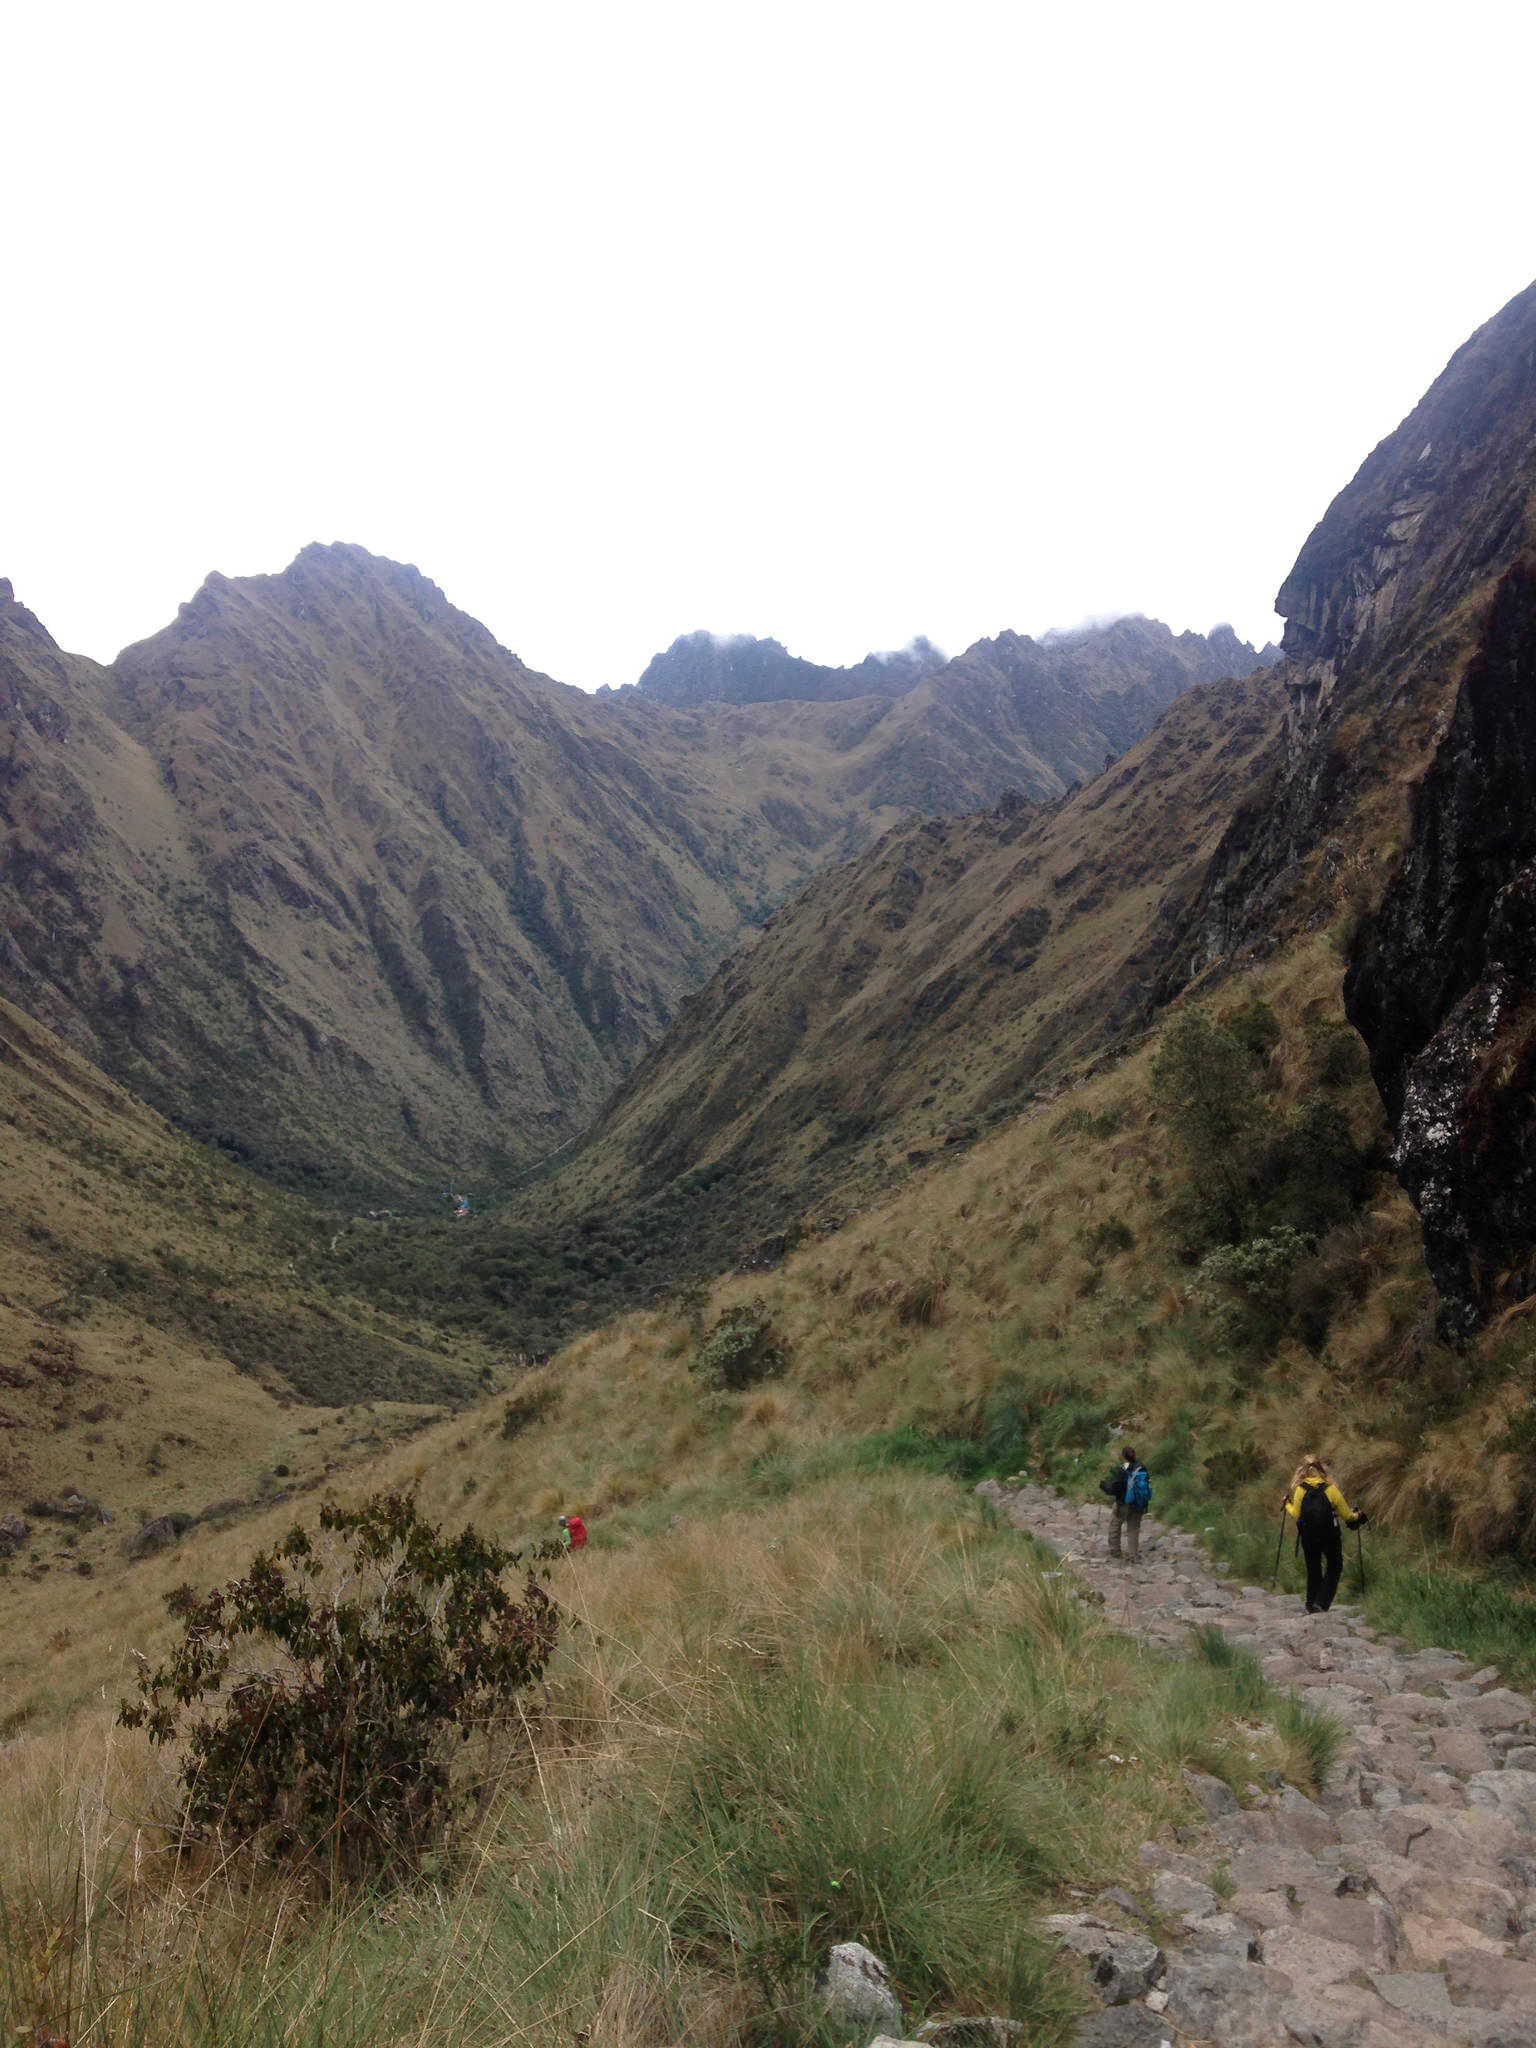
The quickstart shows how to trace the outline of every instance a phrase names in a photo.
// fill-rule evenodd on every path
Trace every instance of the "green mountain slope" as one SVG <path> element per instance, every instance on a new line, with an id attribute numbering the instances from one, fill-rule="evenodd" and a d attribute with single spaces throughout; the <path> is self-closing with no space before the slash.
<path id="1" fill-rule="evenodd" d="M 893 697 L 671 709 L 635 695 L 595 700 L 534 674 L 417 572 L 348 547 L 309 547 L 280 576 L 210 579 L 173 625 L 106 668 L 65 655 L 8 590 L 0 594 L 0 873 L 8 993 L 197 1136 L 289 1186 L 433 1194 L 450 1175 L 503 1182 L 568 1145 L 729 946 L 810 875 L 873 839 L 907 810 L 965 810 L 1014 786 L 1045 795 L 1130 735 L 1147 704 L 1186 675 L 1188 649 L 1142 622 L 1103 703 L 1085 686 L 1032 695 L 1016 677 L 972 669 Z"/>

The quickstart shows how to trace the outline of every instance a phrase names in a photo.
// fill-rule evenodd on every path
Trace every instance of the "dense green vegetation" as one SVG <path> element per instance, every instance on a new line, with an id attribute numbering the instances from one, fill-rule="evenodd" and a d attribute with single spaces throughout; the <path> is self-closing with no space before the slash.
<path id="1" fill-rule="evenodd" d="M 606 1210 L 536 1218 L 527 1198 L 512 1216 L 495 1210 L 460 1220 L 352 1217 L 329 1250 L 313 1256 L 308 1269 L 318 1280 L 400 1311 L 426 1315 L 448 1331 L 470 1331 L 532 1361 L 546 1358 L 568 1338 L 687 1281 L 707 1279 L 735 1263 L 754 1212 L 728 1166 L 721 1163 L 682 1176 L 655 1193 Z"/>

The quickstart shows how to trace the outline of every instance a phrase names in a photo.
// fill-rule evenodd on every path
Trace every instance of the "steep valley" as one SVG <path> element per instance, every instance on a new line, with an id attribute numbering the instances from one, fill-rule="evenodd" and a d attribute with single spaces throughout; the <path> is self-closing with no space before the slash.
<path id="1" fill-rule="evenodd" d="M 1001 635 L 893 696 L 704 700 L 718 649 L 683 645 L 677 707 L 632 691 L 593 704 L 528 673 L 417 575 L 348 549 L 311 549 L 282 577 L 210 583 L 173 629 L 104 671 L 61 654 L 18 606 L 0 616 L 10 712 L 7 973 L 26 1000 L 0 1006 L 0 1506 L 0 1806 L 0 2017 L 19 2034 L 145 2048 L 373 2048 L 440 2035 L 475 2044 L 866 2048 L 874 2025 L 833 2025 L 813 1989 L 833 1941 L 868 1942 L 937 2048 L 1005 2038 L 1045 2048 L 1422 2048 L 1523 2043 L 1536 1998 L 1536 1715 L 1536 1524 L 1531 902 L 1536 286 L 1483 327 L 1329 508 L 1283 587 L 1284 660 L 1173 687 L 1108 766 L 1024 711 L 1061 701 L 1032 644 Z M 465 1795 L 463 1829 L 354 1888 L 291 1851 L 178 1832 L 166 1753 L 111 1718 L 203 1596 L 330 1497 L 354 1505 L 382 1489 L 526 1553 L 578 1511 L 592 1544 L 547 1566 L 563 1629 L 549 1668 L 443 1769 Z M 1305 1613 L 1280 1501 L 1310 1448 L 1368 1511 L 1340 1620 Z M 356 1188 L 467 1156 L 528 1186 L 464 1222 L 353 1199 L 325 1210 L 196 1144 L 160 1110 L 297 1182 Z M 1160 1543 L 1150 1570 L 1086 1563 L 1105 1465 L 1131 1437 L 1151 1471 Z M 1108 668 L 1152 644 L 1126 621 L 1090 650 Z M 1142 1976 L 1109 1982 L 1102 1952 L 1136 1942 Z M 1227 1572 L 1293 1596 L 1236 1600 Z M 784 685 L 757 642 L 751 689 Z"/>
<path id="2" fill-rule="evenodd" d="M 963 812 L 1012 788 L 1046 798 L 1136 736 L 1189 675 L 1246 651 L 1136 621 L 1076 639 L 1058 661 L 1009 638 L 1011 667 L 980 650 L 895 696 L 673 708 L 636 693 L 593 700 L 530 671 L 416 571 L 343 546 L 307 548 L 281 576 L 209 579 L 172 627 L 104 667 L 64 654 L 6 587 L 0 591 L 0 882 L 6 993 L 193 1134 L 283 1184 L 315 1192 L 430 1204 L 444 1178 L 505 1185 L 572 1143 L 622 1076 L 731 945 L 812 874 L 871 841 L 907 812 Z"/>

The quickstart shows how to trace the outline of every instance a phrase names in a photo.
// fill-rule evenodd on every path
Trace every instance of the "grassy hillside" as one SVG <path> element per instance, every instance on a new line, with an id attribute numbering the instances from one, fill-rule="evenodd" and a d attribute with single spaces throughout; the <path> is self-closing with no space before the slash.
<path id="1" fill-rule="evenodd" d="M 730 946 L 812 875 L 867 845 L 909 811 L 963 812 L 1013 789 L 1050 798 L 1137 736 L 1186 681 L 1248 657 L 1229 633 L 1214 643 L 1135 620 L 1045 652 L 1009 636 L 894 697 L 673 708 L 633 693 L 596 699 L 531 671 L 417 571 L 350 546 L 312 547 L 274 577 L 210 577 L 172 625 L 104 667 L 66 655 L 0 580 L 0 885 L 8 991 L 51 1028 L 204 1141 L 289 1188 L 394 1203 L 455 1173 L 502 1186 L 566 1147 Z"/>
<path id="2" fill-rule="evenodd" d="M 1273 1239 L 1282 1213 L 1318 1222 L 1277 1288 L 1222 1277 L 1208 1199 L 1168 1080 L 1168 1034 L 1002 1123 L 966 1153 L 918 1166 L 889 1196 L 794 1246 L 777 1270 L 695 1288 L 582 1337 L 503 1393 L 329 1478 L 345 1494 L 410 1485 L 431 1517 L 525 1542 L 578 1506 L 594 1532 L 587 1554 L 557 1568 L 553 1590 L 573 1620 L 528 1724 L 503 1749 L 465 1751 L 488 1795 L 482 1819 L 429 1886 L 316 1918 L 298 1881 L 168 1854 L 164 1767 L 110 1722 L 110 1705 L 167 1641 L 166 1592 L 234 1575 L 306 1505 L 276 1502 L 235 1527 L 200 1522 L 142 1563 L 104 1551 L 91 1578 L 11 1564 L 0 1703 L 14 1742 L 4 1753 L 9 2024 L 93 2015 L 110 2041 L 382 2043 L 437 2030 L 464 2041 L 781 2042 L 816 2040 L 806 1977 L 832 1938 L 866 1938 L 893 1960 L 910 2012 L 1017 2011 L 1043 2044 L 1064 2039 L 1078 1991 L 1029 1942 L 997 1933 L 1127 1875 L 1127 1846 L 1184 1814 L 1186 1763 L 1244 1782 L 1258 1767 L 1305 1781 L 1317 1762 L 1306 1729 L 1283 1730 L 1253 1673 L 1166 1661 L 1126 1644 L 973 1499 L 976 1476 L 1025 1470 L 1089 1495 L 1117 1440 L 1133 1431 L 1153 1470 L 1158 1505 L 1267 1578 L 1283 1481 L 1301 1447 L 1321 1448 L 1370 1510 L 1371 1604 L 1406 1635 L 1457 1643 L 1519 1675 L 1536 1669 L 1531 1600 L 1479 1554 L 1521 1552 L 1532 1534 L 1521 1425 L 1534 1369 L 1522 1318 L 1458 1355 L 1435 1344 L 1414 1216 L 1376 1165 L 1380 1110 L 1338 1009 L 1340 927 L 1229 985 L 1206 1020 L 1238 1062 L 1257 1173 L 1240 1184 L 1246 1222 Z M 1322 1103 L 1348 1132 L 1349 1158 L 1294 1143 Z"/>
<path id="3" fill-rule="evenodd" d="M 9 1004 L 0 1005 L 0 1513 L 22 1513 L 36 1532 L 11 1568 L 36 1576 L 43 1608 L 57 1603 L 60 1575 L 90 1578 L 81 1595 L 97 1614 L 124 1541 L 155 1515 L 226 1517 L 317 1485 L 391 1437 L 456 1408 L 483 1389 L 496 1356 L 468 1338 L 452 1341 L 421 1319 L 393 1316 L 333 1286 L 328 1247 L 335 1224 L 194 1146 Z M 90 1504 L 90 1513 L 59 1513 L 68 1494 Z"/>
<path id="4" fill-rule="evenodd" d="M 1159 951 L 1282 726 L 1283 691 L 1263 674 L 1188 691 L 1136 748 L 1068 801 L 1044 811 L 1008 804 L 960 819 L 916 821 L 888 835 L 871 853 L 817 878 L 685 1004 L 674 1028 L 617 1093 L 569 1166 L 525 1208 L 593 1210 L 625 1196 L 652 1196 L 689 1173 L 710 1172 L 714 1216 L 728 1216 L 739 1240 L 801 1211 L 818 1192 L 840 1185 L 876 1189 L 914 1158 L 971 1138 L 1143 1025 Z"/>

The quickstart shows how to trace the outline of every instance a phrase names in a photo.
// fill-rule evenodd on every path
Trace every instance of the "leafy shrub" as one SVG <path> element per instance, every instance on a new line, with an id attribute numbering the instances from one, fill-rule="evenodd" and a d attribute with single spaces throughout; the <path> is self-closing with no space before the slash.
<path id="1" fill-rule="evenodd" d="M 1101 1219 L 1087 1235 L 1086 1247 L 1091 1258 L 1111 1257 L 1134 1248 L 1135 1238 L 1130 1226 L 1118 1218 Z"/>
<path id="2" fill-rule="evenodd" d="M 692 1368 L 709 1388 L 724 1391 L 737 1391 L 783 1372 L 789 1363 L 788 1353 L 780 1339 L 771 1313 L 760 1297 L 731 1308 L 722 1315 L 694 1357 Z"/>
<path id="3" fill-rule="evenodd" d="M 1269 1223 L 1284 1222 L 1309 1235 L 1318 1235 L 1353 1212 L 1364 1194 L 1368 1169 L 1343 1115 L 1319 1094 L 1304 1098 L 1271 1142 L 1261 1168 L 1267 1191 L 1260 1218 Z"/>
<path id="4" fill-rule="evenodd" d="M 1224 1028 L 1257 1062 L 1266 1063 L 1281 1037 L 1281 1027 L 1270 1005 L 1261 999 L 1255 999 L 1251 1004 L 1224 1019 Z"/>
<path id="5" fill-rule="evenodd" d="M 558 1406 L 561 1396 L 560 1389 L 550 1386 L 528 1389 L 511 1397 L 506 1404 L 500 1435 L 506 1440 L 514 1439 L 527 1429 L 542 1420 Z"/>
<path id="6" fill-rule="evenodd" d="M 1241 1238 L 1250 1209 L 1256 1156 L 1267 1132 L 1269 1112 L 1260 1095 L 1252 1058 L 1232 1034 L 1200 1011 L 1191 1011 L 1167 1027 L 1152 1068 L 1152 1094 L 1173 1130 L 1189 1170 L 1189 1191 L 1204 1237 L 1233 1242 Z"/>
<path id="7" fill-rule="evenodd" d="M 120 1705 L 122 1725 L 146 1728 L 155 1745 L 183 1736 L 180 1824 L 194 1838 L 208 1835 L 307 1867 L 330 1883 L 417 1864 L 441 1840 L 456 1807 L 449 1763 L 459 1743 L 506 1712 L 519 1691 L 542 1675 L 557 1638 L 558 1612 L 531 1572 L 517 1598 L 501 1582 L 520 1558 L 467 1528 L 451 1539 L 421 1519 L 409 1496 L 381 1492 L 351 1511 L 327 1502 L 318 1517 L 324 1545 L 297 1526 L 239 1579 L 202 1597 L 185 1585 L 166 1598 L 184 1631 L 165 1666 L 140 1674 L 140 1701 Z"/>
<path id="8" fill-rule="evenodd" d="M 1205 1313 L 1219 1339 L 1230 1344 L 1261 1344 L 1272 1340 L 1286 1327 L 1291 1282 L 1300 1264 L 1313 1252 L 1313 1242 L 1284 1223 L 1268 1233 L 1238 1245 L 1221 1246 L 1206 1256 L 1190 1292 L 1190 1300 Z"/>
<path id="9" fill-rule="evenodd" d="M 1334 1018 L 1310 1035 L 1310 1048 L 1316 1061 L 1317 1085 L 1327 1088 L 1343 1087 L 1363 1078 L 1368 1070 L 1366 1051 L 1360 1037 L 1346 1021 Z"/>
<path id="10" fill-rule="evenodd" d="M 1153 1093 L 1172 1130 L 1187 1170 L 1179 1205 L 1192 1258 L 1214 1243 L 1236 1246 L 1282 1227 L 1316 1237 L 1355 1211 L 1366 1190 L 1369 1160 L 1355 1145 L 1347 1120 L 1321 1093 L 1311 1094 L 1283 1121 L 1263 1096 L 1251 1047 L 1233 1033 L 1242 1024 L 1253 1041 L 1264 1042 L 1268 1034 L 1258 1011 L 1274 1020 L 1263 1004 L 1256 1004 L 1223 1027 L 1197 1011 L 1180 1018 L 1166 1031 L 1152 1070 Z"/>

